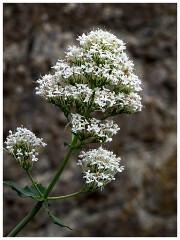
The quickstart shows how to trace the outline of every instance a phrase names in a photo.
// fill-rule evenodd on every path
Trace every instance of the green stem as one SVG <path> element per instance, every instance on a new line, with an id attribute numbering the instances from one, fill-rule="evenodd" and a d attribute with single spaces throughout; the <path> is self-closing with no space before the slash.
<path id="1" fill-rule="evenodd" d="M 80 194 L 83 193 L 84 186 L 80 191 L 70 194 L 62 196 L 52 197 L 48 197 L 47 200 L 56 200 L 63 199 L 75 196 Z"/>
<path id="2" fill-rule="evenodd" d="M 32 183 L 40 195 L 42 198 L 43 196 L 43 195 L 39 189 L 36 183 L 33 179 L 29 171 L 28 170 L 26 171 Z"/>
<path id="3" fill-rule="evenodd" d="M 74 151 L 77 140 L 77 137 L 73 135 L 71 143 L 69 150 L 66 155 L 62 163 L 58 169 L 54 177 L 48 187 L 44 194 L 44 200 L 46 199 L 58 180 L 66 165 L 71 156 L 73 151 Z M 39 201 L 29 213 L 18 225 L 14 228 L 8 236 L 9 237 L 15 237 L 28 223 L 36 214 L 40 209 L 42 206 L 43 201 Z M 33 182 L 35 181 L 32 178 Z M 32 175 L 27 174 L 30 176 Z"/>
<path id="4" fill-rule="evenodd" d="M 47 198 L 49 194 L 52 190 L 58 180 L 66 165 L 69 159 L 72 154 L 73 150 L 74 151 L 77 140 L 77 137 L 73 135 L 73 138 L 71 143 L 70 148 L 66 155 L 66 157 L 65 157 L 63 162 L 62 163 L 59 167 L 54 177 L 48 187 L 44 194 L 44 199 L 46 199 Z"/>
<path id="5" fill-rule="evenodd" d="M 39 201 L 33 208 L 25 218 L 12 230 L 8 236 L 9 237 L 15 237 L 27 224 L 36 214 L 40 209 L 42 207 L 42 203 L 44 203 Z"/>

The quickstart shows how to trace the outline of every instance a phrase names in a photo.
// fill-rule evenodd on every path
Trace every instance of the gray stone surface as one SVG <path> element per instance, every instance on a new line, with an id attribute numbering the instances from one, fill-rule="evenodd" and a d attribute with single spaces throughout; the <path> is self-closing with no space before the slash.
<path id="1" fill-rule="evenodd" d="M 115 117 L 121 129 L 112 143 L 107 146 L 122 158 L 122 164 L 126 167 L 124 172 L 117 175 L 116 180 L 111 183 L 103 190 L 52 203 L 51 207 L 54 213 L 75 230 L 72 231 L 58 227 L 51 222 L 43 211 L 39 212 L 33 220 L 18 236 L 25 237 L 60 237 L 64 236 L 77 237 L 172 237 L 176 236 L 176 142 L 176 105 L 177 91 L 176 67 L 177 13 L 176 4 L 105 4 L 101 3 L 81 4 L 74 3 L 54 4 L 5 4 L 4 5 L 4 117 L 4 140 L 10 129 L 14 130 L 18 126 L 23 125 L 42 137 L 48 145 L 41 153 L 41 159 L 35 165 L 33 173 L 37 180 L 46 185 L 52 177 L 55 170 L 65 153 L 63 142 L 67 140 L 70 135 L 69 129 L 64 130 L 66 121 L 62 113 L 55 107 L 50 105 L 41 98 L 35 95 L 35 82 L 39 77 L 51 71 L 52 64 L 56 62 L 58 58 L 63 59 L 65 50 L 68 45 L 76 44 L 75 40 L 78 35 L 99 27 L 111 31 L 126 42 L 128 53 L 134 61 L 137 73 L 141 76 L 143 84 L 143 103 L 145 107 L 142 112 L 131 115 L 121 115 Z M 26 215 L 33 205 L 33 200 L 17 198 L 17 194 L 4 186 L 4 237 Z M 53 192 L 56 195 L 70 193 L 79 189 L 82 184 L 81 170 L 76 164 L 76 154 L 72 159 Z M 17 165 L 15 161 L 4 153 L 4 180 L 14 180 L 21 186 L 29 183 L 25 175 Z"/>

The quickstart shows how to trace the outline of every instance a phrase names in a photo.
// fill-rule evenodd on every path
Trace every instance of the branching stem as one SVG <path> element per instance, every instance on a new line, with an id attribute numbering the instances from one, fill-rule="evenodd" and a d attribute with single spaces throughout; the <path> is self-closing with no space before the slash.
<path id="1" fill-rule="evenodd" d="M 44 201 L 39 201 L 36 204 L 26 217 L 12 230 L 8 236 L 9 237 L 15 237 L 28 223 L 37 213 L 41 208 L 42 206 L 42 204 L 45 200 L 54 200 L 52 199 L 48 199 L 48 197 L 48 196 L 57 182 L 61 175 L 65 167 L 73 152 L 76 148 L 75 148 L 77 141 L 77 137 L 73 135 L 72 138 L 69 150 L 66 155 L 61 165 L 60 165 L 53 178 L 45 192 L 44 195 L 42 194 L 37 186 L 30 173 L 27 170 L 28 175 L 32 182 L 34 186 L 37 190 L 44 200 Z M 79 194 L 81 190 L 78 192 L 73 194 L 69 194 L 69 197 L 75 196 L 75 195 Z M 62 198 L 65 198 L 65 196 L 62 196 Z M 67 194 L 66 199 L 68 196 Z M 58 199 L 60 199 L 59 197 Z"/>

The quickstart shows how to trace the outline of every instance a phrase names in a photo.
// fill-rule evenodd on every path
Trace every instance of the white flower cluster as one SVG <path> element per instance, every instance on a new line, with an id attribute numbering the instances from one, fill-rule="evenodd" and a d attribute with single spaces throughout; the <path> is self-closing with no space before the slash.
<path id="1" fill-rule="evenodd" d="M 34 133 L 33 133 L 29 130 L 23 127 L 17 127 L 16 131 L 14 134 L 10 129 L 9 134 L 9 135 L 6 139 L 5 143 L 6 145 L 6 149 L 11 156 L 15 157 L 19 165 L 20 165 L 27 170 L 28 169 L 32 166 L 32 162 L 36 161 L 38 160 L 37 155 L 38 157 L 38 149 L 42 146 L 47 146 L 45 145 L 47 144 L 42 141 L 44 139 L 37 138 Z"/>
<path id="2" fill-rule="evenodd" d="M 105 120 L 105 123 L 103 123 L 99 120 L 95 118 L 92 118 L 87 120 L 85 117 L 78 114 L 72 114 L 71 125 L 72 123 L 72 132 L 76 135 L 77 135 L 80 140 L 81 141 L 82 141 L 88 138 L 91 138 L 91 141 L 96 142 L 111 142 L 112 140 L 112 136 L 117 133 L 120 129 L 117 124 L 115 124 L 113 120 Z"/>
<path id="3" fill-rule="evenodd" d="M 88 191 L 93 191 L 99 188 L 103 189 L 104 186 L 108 183 L 113 180 L 115 180 L 115 177 L 114 177 L 117 172 L 121 172 L 124 170 L 124 166 L 120 166 L 120 160 L 119 156 L 117 159 L 116 155 L 111 152 L 106 150 L 101 147 L 97 149 L 90 150 L 87 152 L 83 151 L 79 157 L 78 163 L 77 164 L 82 166 L 83 178 L 84 178 L 86 182 L 86 186 L 85 190 Z"/>
<path id="4" fill-rule="evenodd" d="M 66 117 L 73 111 L 82 115 L 88 112 L 89 114 L 95 110 L 99 110 L 103 112 L 108 111 L 108 116 L 123 113 L 130 113 L 142 110 L 141 98 L 137 92 L 141 90 L 141 81 L 135 73 L 134 75 L 134 64 L 129 59 L 124 51 L 126 48 L 122 40 L 119 39 L 109 32 L 98 29 L 98 30 L 89 32 L 89 34 L 80 36 L 77 39 L 80 45 L 79 47 L 73 46 L 69 47 L 66 53 L 65 61 L 59 60 L 54 67 L 55 71 L 54 75 L 46 75 L 36 82 L 40 84 L 36 89 L 36 93 L 44 97 L 51 103 L 56 105 L 62 109 Z"/>
<path id="5" fill-rule="evenodd" d="M 47 101 L 59 107 L 70 122 L 73 134 L 81 141 L 81 145 L 87 143 L 99 142 L 103 143 L 112 141 L 112 137 L 119 129 L 118 125 L 111 120 L 106 119 L 110 117 L 122 113 L 132 113 L 142 110 L 141 96 L 137 93 L 141 90 L 141 81 L 134 72 L 134 65 L 125 52 L 126 48 L 124 42 L 109 32 L 98 29 L 87 34 L 78 37 L 79 46 L 70 46 L 67 50 L 64 62 L 60 59 L 53 67 L 55 71 L 54 75 L 46 75 L 37 81 L 39 85 L 36 89 L 37 94 L 44 97 Z M 86 181 L 86 187 L 88 191 L 92 191 L 98 188 L 101 188 L 113 179 L 116 172 L 120 172 L 125 168 L 120 165 L 120 158 L 118 158 L 112 153 L 100 147 L 98 150 L 91 150 L 87 152 L 82 152 L 79 158 L 78 164 L 83 166 L 83 175 Z M 98 119 L 91 118 L 93 111 L 98 111 Z"/>

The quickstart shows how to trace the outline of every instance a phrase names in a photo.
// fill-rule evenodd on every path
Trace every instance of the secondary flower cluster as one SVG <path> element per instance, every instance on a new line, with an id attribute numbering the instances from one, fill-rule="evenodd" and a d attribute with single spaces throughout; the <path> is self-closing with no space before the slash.
<path id="1" fill-rule="evenodd" d="M 72 123 L 72 132 L 76 135 L 77 135 L 79 139 L 81 142 L 86 139 L 91 138 L 91 142 L 111 142 L 112 140 L 112 136 L 117 133 L 120 129 L 117 124 L 115 124 L 113 120 L 105 120 L 105 123 L 95 118 L 92 118 L 88 120 L 85 117 L 78 114 L 72 114 L 71 125 Z"/>
<path id="2" fill-rule="evenodd" d="M 91 150 L 87 152 L 83 151 L 79 157 L 78 164 L 82 166 L 83 178 L 86 180 L 85 191 L 94 191 L 99 188 L 103 189 L 104 186 L 109 182 L 113 180 L 115 180 L 114 176 L 117 172 L 121 172 L 124 170 L 124 166 L 120 166 L 120 160 L 119 156 L 118 159 L 115 154 L 100 147 L 101 148 Z"/>
<path id="3" fill-rule="evenodd" d="M 27 170 L 31 167 L 32 167 L 32 162 L 37 161 L 38 159 L 38 152 L 39 148 L 43 146 L 43 147 L 47 145 L 42 140 L 44 139 L 37 138 L 34 133 L 33 133 L 29 130 L 23 127 L 18 127 L 15 133 L 12 133 L 11 129 L 9 132 L 9 136 L 6 139 L 5 143 L 6 145 L 6 149 L 10 155 L 16 159 L 19 165 L 23 167 L 26 171 Z"/>

